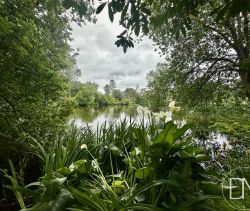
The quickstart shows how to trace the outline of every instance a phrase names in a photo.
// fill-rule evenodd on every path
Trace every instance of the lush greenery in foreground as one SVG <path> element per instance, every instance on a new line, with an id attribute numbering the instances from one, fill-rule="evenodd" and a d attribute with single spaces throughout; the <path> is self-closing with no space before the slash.
<path id="1" fill-rule="evenodd" d="M 222 188 L 224 193 L 228 193 L 228 184 L 221 185 L 222 181 L 227 178 L 229 170 L 237 167 L 236 159 L 240 159 L 244 167 L 249 167 L 249 160 L 248 155 L 237 152 L 239 148 L 235 146 L 230 150 L 231 156 L 227 157 L 227 153 L 224 148 L 219 151 L 215 148 L 209 153 L 193 137 L 191 124 L 179 126 L 170 121 L 165 122 L 165 118 L 169 118 L 169 113 L 173 118 L 176 114 L 167 112 L 153 113 L 145 108 L 139 108 L 138 112 L 142 115 L 140 123 L 136 123 L 125 120 L 117 124 L 103 125 L 95 132 L 89 127 L 78 129 L 72 125 L 50 145 L 40 142 L 33 138 L 29 137 L 32 148 L 30 150 L 40 161 L 42 169 L 42 175 L 37 181 L 27 184 L 19 177 L 11 161 L 9 161 L 11 171 L 3 172 L 6 178 L 10 180 L 11 185 L 5 186 L 14 192 L 22 210 L 36 210 L 40 211 L 49 210 L 87 210 L 98 211 L 121 210 L 178 210 L 182 211 L 209 210 L 234 210 L 229 207 L 222 195 Z M 242 202 L 233 202 L 235 207 L 248 207 L 248 203 L 246 199 Z M 248 178 L 249 171 L 237 172 L 243 177 Z M 144 122 L 145 116 L 149 117 L 149 122 Z"/>
<path id="2" fill-rule="evenodd" d="M 220 182 L 225 172 L 217 167 L 209 165 L 210 158 L 205 150 L 197 146 L 191 135 L 186 133 L 192 127 L 188 124 L 178 128 L 172 121 L 165 123 L 156 123 L 152 122 L 148 125 L 144 125 L 143 118 L 140 124 L 130 123 L 125 120 L 117 125 L 103 126 L 94 134 L 90 127 L 82 130 L 72 127 L 62 136 L 57 139 L 49 146 L 32 139 L 33 152 L 41 162 L 43 169 L 43 176 L 36 182 L 23 186 L 23 181 L 18 179 L 13 166 L 10 175 L 6 174 L 12 185 L 6 186 L 14 191 L 22 210 L 35 210 L 39 211 L 50 210 L 86 210 L 99 211 L 122 210 L 198 210 L 225 210 L 225 203 L 220 199 L 221 193 Z"/>

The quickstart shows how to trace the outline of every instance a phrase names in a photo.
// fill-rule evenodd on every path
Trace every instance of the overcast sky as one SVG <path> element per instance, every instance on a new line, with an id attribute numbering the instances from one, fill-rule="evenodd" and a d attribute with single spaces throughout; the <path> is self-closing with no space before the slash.
<path id="1" fill-rule="evenodd" d="M 136 43 L 134 48 L 128 49 L 128 53 L 124 54 L 122 48 L 118 48 L 113 44 L 116 40 L 116 36 L 120 34 L 123 30 L 123 29 L 118 23 L 119 16 L 115 16 L 115 20 L 112 24 L 108 18 L 107 11 L 104 10 L 101 14 L 97 16 L 98 20 L 96 24 L 89 23 L 80 27 L 75 24 L 72 24 L 74 41 L 72 43 L 73 48 L 79 48 L 80 55 L 77 58 L 77 64 L 83 73 L 80 79 L 83 82 L 90 81 L 98 83 L 100 91 L 112 78 L 116 82 L 117 88 L 123 89 L 129 87 L 135 88 L 138 83 L 140 88 L 145 87 L 147 83 L 145 76 L 149 71 L 153 70 L 158 62 L 162 62 L 163 60 L 158 53 L 154 51 L 154 47 L 152 41 L 145 37 L 140 43 Z"/>

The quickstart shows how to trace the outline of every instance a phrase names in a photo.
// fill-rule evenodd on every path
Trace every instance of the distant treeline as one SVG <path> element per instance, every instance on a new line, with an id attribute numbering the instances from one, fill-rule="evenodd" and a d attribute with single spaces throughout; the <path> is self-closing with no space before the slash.
<path id="1" fill-rule="evenodd" d="M 97 106 L 118 105 L 131 105 L 131 106 L 139 104 L 141 105 L 145 105 L 146 103 L 146 99 L 145 90 L 141 90 L 132 88 L 126 88 L 124 91 L 117 88 L 115 83 L 114 80 L 110 80 L 109 84 L 105 85 L 104 89 L 105 93 L 105 94 L 98 92 L 98 84 L 91 82 L 82 83 L 78 81 L 74 81 L 71 83 L 70 94 L 73 99 L 74 103 L 77 107 L 93 106 Z"/>

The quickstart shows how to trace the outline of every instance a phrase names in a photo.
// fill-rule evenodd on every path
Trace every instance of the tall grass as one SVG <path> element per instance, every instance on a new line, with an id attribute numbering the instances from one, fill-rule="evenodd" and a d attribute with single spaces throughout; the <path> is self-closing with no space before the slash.
<path id="1" fill-rule="evenodd" d="M 43 145 L 32 138 L 32 143 L 35 153 L 43 163 L 44 176 L 40 178 L 40 182 L 34 184 L 39 186 L 35 191 L 36 197 L 28 210 L 73 210 L 77 211 L 84 210 L 98 211 L 121 210 L 193 210 L 213 210 L 212 199 L 215 195 L 206 195 L 203 191 L 204 186 L 203 181 L 207 181 L 210 176 L 202 166 L 202 162 L 206 161 L 210 158 L 203 149 L 194 146 L 192 139 L 186 132 L 192 125 L 186 125 L 179 129 L 172 121 L 162 124 L 156 124 L 152 121 L 146 125 L 143 120 L 139 124 L 125 119 L 118 124 L 105 124 L 100 126 L 95 133 L 89 126 L 81 130 L 73 126 L 49 146 Z M 28 185 L 25 193 L 32 193 Z"/>

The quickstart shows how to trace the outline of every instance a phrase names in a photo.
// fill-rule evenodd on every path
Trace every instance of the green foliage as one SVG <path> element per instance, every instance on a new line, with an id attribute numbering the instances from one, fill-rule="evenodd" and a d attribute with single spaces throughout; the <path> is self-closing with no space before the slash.
<path id="1" fill-rule="evenodd" d="M 149 23 L 155 27 L 163 27 L 167 26 L 167 33 L 178 37 L 181 35 L 186 35 L 188 31 L 192 28 L 192 21 L 191 16 L 203 15 L 203 12 L 206 11 L 208 5 L 213 7 L 208 15 L 211 17 L 215 17 L 217 21 L 224 21 L 241 14 L 247 14 L 250 10 L 250 6 L 249 2 L 242 0 L 238 0 L 224 1 L 220 0 L 216 1 L 209 1 L 204 0 L 196 1 L 176 1 L 172 0 L 167 2 L 163 0 L 157 1 L 130 1 L 126 2 L 119 0 L 113 0 L 110 2 L 102 2 L 97 9 L 95 13 L 99 14 L 107 5 L 108 9 L 108 14 L 111 22 L 113 22 L 115 14 L 120 13 L 120 23 L 126 30 L 116 37 L 119 39 L 114 43 L 119 47 L 122 47 L 125 54 L 128 48 L 134 47 L 133 40 L 131 36 L 132 31 L 136 36 L 143 35 L 147 35 L 149 32 Z"/>
<path id="2" fill-rule="evenodd" d="M 221 0 L 209 2 L 204 1 L 200 6 L 195 8 L 195 13 L 191 8 L 183 18 L 177 16 L 179 8 L 173 6 L 173 14 L 160 9 L 164 6 L 156 7 L 156 16 L 159 16 L 152 25 L 151 36 L 158 46 L 160 50 L 167 60 L 166 70 L 167 74 L 170 78 L 171 85 L 173 89 L 183 89 L 187 92 L 182 96 L 187 96 L 187 100 L 190 96 L 199 95 L 199 98 L 205 99 L 208 98 L 219 98 L 220 95 L 224 95 L 226 89 L 236 92 L 240 89 L 245 92 L 245 96 L 249 97 L 250 89 L 249 76 L 248 72 L 249 68 L 248 64 L 250 47 L 249 43 L 249 11 L 246 11 L 242 14 L 238 13 L 239 9 L 234 15 L 224 15 L 227 13 L 231 3 L 227 3 Z M 228 8 L 224 10 L 225 13 L 219 18 L 212 14 L 217 7 L 223 7 L 228 4 Z M 168 2 L 164 4 L 171 7 L 171 3 Z M 243 40 L 239 43 L 237 40 Z M 223 15 L 228 16 L 223 18 Z M 179 23 L 186 22 L 182 24 Z"/>
<path id="3" fill-rule="evenodd" d="M 70 97 L 75 101 L 76 107 L 96 106 L 99 107 L 111 105 L 130 105 L 134 106 L 137 104 L 146 104 L 145 100 L 144 93 L 140 93 L 139 91 L 132 88 L 128 88 L 123 91 L 114 87 L 116 87 L 115 81 L 111 80 L 110 79 L 110 83 L 104 86 L 105 95 L 97 91 L 98 85 L 94 83 L 90 82 L 83 83 L 76 81 L 72 81 L 70 85 Z"/>
<path id="4" fill-rule="evenodd" d="M 74 100 L 69 96 L 68 91 L 69 81 L 75 78 L 79 71 L 76 67 L 75 53 L 71 48 L 68 41 L 71 39 L 70 21 L 83 22 L 87 20 L 92 20 L 91 15 L 92 8 L 89 3 L 81 1 L 70 1 L 76 4 L 71 7 L 71 11 L 67 13 L 61 1 L 33 1 L 5 0 L 0 2 L 0 56 L 1 60 L 0 65 L 0 137 L 0 150 L 1 168 L 9 168 L 7 160 L 11 157 L 17 173 L 21 172 L 21 176 L 28 174 L 24 172 L 26 163 L 31 162 L 32 157 L 25 154 L 31 149 L 26 137 L 31 136 L 35 138 L 40 142 L 41 140 L 47 143 L 58 133 L 63 129 L 68 116 L 72 111 Z M 1 201 L 12 199 L 4 189 L 1 193 Z M 39 165 L 30 171 L 39 172 Z M 67 6 L 68 1 L 63 1 L 64 6 Z M 4 179 L 1 174 L 1 186 Z M 83 10 L 84 5 L 89 9 Z M 35 177 L 35 173 L 30 177 Z"/>
<path id="5" fill-rule="evenodd" d="M 22 131 L 28 133 L 35 137 L 41 136 L 45 134 L 48 135 L 64 123 L 65 118 L 69 114 L 71 101 L 66 94 L 67 84 L 69 79 L 71 80 L 76 71 L 74 54 L 67 41 L 71 39 L 69 25 L 70 17 L 65 14 L 65 10 L 59 1 L 38 1 L 35 3 L 32 1 L 0 1 L 1 42 L 1 47 L 0 54 L 1 60 L 0 69 L 1 75 L 0 80 L 1 84 L 0 89 L 1 94 L 0 99 L 0 105 L 1 111 L 0 120 L 1 136 L 9 135 L 16 138 Z M 82 1 L 64 1 L 63 4 L 72 3 L 73 10 L 85 3 Z M 84 19 L 91 20 L 90 13 L 85 12 Z M 83 13 L 78 15 L 83 17 Z M 42 126 L 47 125 L 47 128 Z"/>
<path id="6" fill-rule="evenodd" d="M 38 145 L 37 152 L 43 163 L 45 176 L 41 177 L 40 183 L 32 183 L 38 185 L 38 189 L 31 191 L 31 184 L 24 188 L 18 187 L 26 196 L 30 194 L 36 197 L 32 207 L 26 210 L 41 210 L 45 209 L 62 210 L 129 210 L 133 209 L 140 210 L 213 210 L 212 200 L 218 194 L 216 182 L 211 192 L 202 181 L 207 182 L 210 177 L 208 172 L 202 167 L 202 163 L 210 158 L 202 148 L 194 147 L 194 143 L 187 132 L 192 126 L 187 124 L 179 129 L 172 121 L 162 125 L 151 124 L 147 126 L 142 122 L 139 124 L 129 123 L 125 120 L 118 125 L 114 124 L 101 126 L 94 135 L 88 127 L 81 131 L 71 128 L 66 135 L 56 141 L 54 146 Z M 151 144 L 146 144 L 146 136 L 151 139 Z M 207 193 L 212 195 L 204 195 L 203 190 Z M 34 146 L 38 143 L 34 140 Z"/>

